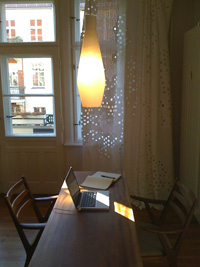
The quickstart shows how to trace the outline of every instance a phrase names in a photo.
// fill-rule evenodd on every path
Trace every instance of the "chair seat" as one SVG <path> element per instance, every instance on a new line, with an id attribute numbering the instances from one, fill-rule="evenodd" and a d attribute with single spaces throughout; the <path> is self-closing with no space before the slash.
<path id="1" fill-rule="evenodd" d="M 140 223 L 136 223 L 137 234 L 141 252 L 141 256 L 144 257 L 161 256 L 165 255 L 165 253 L 163 247 L 157 234 L 155 233 L 148 232 L 140 228 Z M 147 226 L 148 226 L 148 224 L 144 224 Z M 143 223 L 142 225 L 144 225 Z"/>

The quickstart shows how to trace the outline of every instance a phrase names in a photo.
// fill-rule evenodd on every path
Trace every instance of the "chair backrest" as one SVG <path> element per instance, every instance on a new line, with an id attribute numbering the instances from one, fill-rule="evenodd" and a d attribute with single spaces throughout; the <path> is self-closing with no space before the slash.
<path id="1" fill-rule="evenodd" d="M 33 197 L 26 181 L 24 177 L 21 178 L 21 179 L 10 188 L 5 197 L 10 211 L 12 215 L 13 219 L 17 220 L 15 221 L 18 222 L 19 222 L 20 215 L 23 214 L 24 210 L 33 203 Z"/>
<path id="2" fill-rule="evenodd" d="M 193 217 L 194 213 L 197 203 L 197 199 L 195 195 L 190 188 L 181 182 L 177 179 L 171 192 L 167 201 L 165 208 L 162 213 L 161 218 L 162 223 L 164 223 L 164 219 L 166 215 L 168 209 L 171 207 L 171 208 L 179 218 L 180 222 L 182 226 L 178 229 L 177 227 L 177 232 L 178 236 L 175 243 L 173 247 L 173 250 L 177 252 L 175 253 L 174 254 L 174 260 L 180 248 L 181 244 L 181 240 L 183 239 L 187 229 Z M 164 239 L 160 236 L 162 240 L 163 245 L 165 249 L 169 250 L 165 244 Z"/>
<path id="3" fill-rule="evenodd" d="M 197 204 L 197 199 L 195 195 L 190 188 L 178 180 L 176 180 L 174 187 L 169 197 L 168 202 L 169 205 L 174 211 L 177 215 L 184 226 L 187 227 L 191 220 L 194 213 L 195 208 Z"/>
<path id="4" fill-rule="evenodd" d="M 176 180 L 164 208 L 159 219 L 159 225 L 161 225 L 164 223 L 166 215 L 167 214 L 169 209 L 171 208 L 175 213 L 185 227 L 189 224 L 191 220 L 195 210 L 197 203 L 197 199 L 195 195 L 190 188 L 181 182 L 177 179 Z"/>
<path id="5" fill-rule="evenodd" d="M 33 204 L 33 197 L 28 185 L 24 177 L 21 178 L 21 179 L 10 188 L 5 197 L 6 202 L 12 218 L 19 235 L 24 246 L 25 250 L 28 250 L 30 246 L 29 242 L 20 224 L 20 218 L 24 213 L 26 208 Z M 37 213 L 35 213 L 35 214 L 38 219 Z M 33 206 L 33 210 L 35 211 L 35 209 Z"/>

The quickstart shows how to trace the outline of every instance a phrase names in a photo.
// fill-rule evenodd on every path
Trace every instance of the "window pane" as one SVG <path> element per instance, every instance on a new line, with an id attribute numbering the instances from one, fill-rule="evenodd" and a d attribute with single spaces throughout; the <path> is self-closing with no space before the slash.
<path id="1" fill-rule="evenodd" d="M 5 116 L 11 128 L 11 135 L 36 135 L 40 134 L 44 135 L 55 134 L 54 119 L 54 108 L 53 97 L 28 97 L 22 96 L 24 97 L 5 97 L 4 101 L 8 103 L 12 116 Z"/>
<path id="2" fill-rule="evenodd" d="M 78 90 L 76 81 L 77 79 L 77 69 L 79 61 L 80 51 L 80 47 L 81 43 L 80 42 L 82 37 L 81 36 L 83 33 L 83 22 L 84 18 L 85 0 L 76 0 L 75 3 L 75 18 L 76 16 L 75 25 L 75 32 L 74 32 L 72 44 L 76 44 L 73 48 L 73 62 L 75 67 L 74 70 L 74 114 L 75 128 L 74 126 L 75 132 L 75 142 L 81 142 L 82 140 L 81 125 L 81 102 Z"/>
<path id="3" fill-rule="evenodd" d="M 75 42 L 80 42 L 83 26 L 84 13 L 85 5 L 85 0 L 79 0 L 75 2 L 75 15 L 76 19 L 75 32 Z"/>
<path id="4" fill-rule="evenodd" d="M 76 125 L 75 128 L 75 141 L 77 141 L 77 142 L 82 140 L 81 125 L 81 102 L 79 92 L 75 81 L 75 108 L 74 112 Z M 75 52 L 75 63 L 77 67 L 78 65 L 80 53 L 80 50 L 78 49 L 76 49 Z M 74 76 L 77 77 L 77 71 Z M 75 78 L 76 81 L 77 78 Z"/>
<path id="5" fill-rule="evenodd" d="M 52 59 L 43 57 L 43 58 L 22 57 L 18 58 L 8 57 L 6 58 L 2 58 L 2 64 L 8 71 L 8 76 L 4 74 L 4 79 L 9 78 L 8 82 L 3 81 L 4 87 L 3 94 L 4 102 L 5 122 L 6 135 L 22 135 L 20 136 L 29 135 L 55 135 L 54 112 L 54 97 L 52 63 Z M 6 63 L 8 64 L 8 68 L 6 68 Z"/>
<path id="6" fill-rule="evenodd" d="M 53 3 L 34 3 L 30 4 L 26 3 L 17 3 L 15 4 L 5 4 L 6 29 L 7 35 L 7 40 L 3 41 L 12 42 L 28 42 L 55 41 L 54 28 L 54 21 Z"/>
<path id="7" fill-rule="evenodd" d="M 9 93 L 12 94 L 49 94 L 53 93 L 52 80 L 52 69 L 51 58 L 8 58 L 9 80 Z"/>

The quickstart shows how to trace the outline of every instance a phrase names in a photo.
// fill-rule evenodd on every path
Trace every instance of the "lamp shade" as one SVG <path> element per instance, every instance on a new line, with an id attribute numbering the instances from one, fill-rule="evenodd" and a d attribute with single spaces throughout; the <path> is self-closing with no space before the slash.
<path id="1" fill-rule="evenodd" d="M 103 63 L 99 44 L 96 29 L 96 16 L 92 15 L 86 15 L 86 23 L 84 39 L 82 45 L 80 58 L 78 71 L 77 82 L 79 92 L 81 101 L 83 107 L 100 107 L 101 105 L 105 87 L 105 76 Z"/>

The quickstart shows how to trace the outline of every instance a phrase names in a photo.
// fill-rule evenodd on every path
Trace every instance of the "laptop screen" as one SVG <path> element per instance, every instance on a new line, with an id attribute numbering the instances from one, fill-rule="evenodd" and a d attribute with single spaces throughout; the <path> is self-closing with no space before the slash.
<path id="1" fill-rule="evenodd" d="M 74 201 L 74 196 L 78 195 L 76 194 L 80 192 L 79 186 L 74 173 L 72 168 L 71 166 L 66 176 L 65 180 L 67 185 L 72 198 L 73 198 Z"/>

